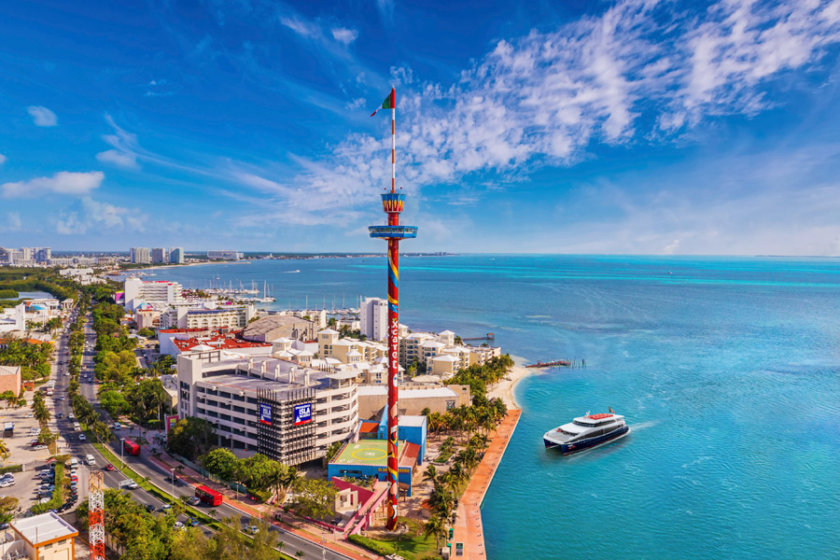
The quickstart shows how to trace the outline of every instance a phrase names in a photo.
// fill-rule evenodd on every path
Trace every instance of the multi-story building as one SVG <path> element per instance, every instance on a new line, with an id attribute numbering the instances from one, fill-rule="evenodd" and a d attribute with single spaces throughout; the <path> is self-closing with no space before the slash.
<path id="1" fill-rule="evenodd" d="M 136 264 L 149 264 L 151 261 L 151 254 L 149 248 L 143 247 L 136 247 L 130 249 L 130 259 L 131 263 Z"/>
<path id="2" fill-rule="evenodd" d="M 240 260 L 243 255 L 242 253 L 230 250 L 215 250 L 211 251 L 207 251 L 207 258 L 210 260 Z"/>
<path id="3" fill-rule="evenodd" d="M 170 264 L 184 264 L 185 260 L 183 248 L 177 247 L 179 248 L 174 248 L 170 249 L 169 256 L 169 260 Z"/>
<path id="4" fill-rule="evenodd" d="M 48 263 L 52 259 L 51 252 L 51 248 L 46 247 L 44 248 L 39 248 L 35 249 L 35 261 L 40 264 Z"/>
<path id="5" fill-rule="evenodd" d="M 168 261 L 168 253 L 166 248 L 151 248 L 151 260 L 153 264 L 166 264 Z"/>
<path id="6" fill-rule="evenodd" d="M 234 306 L 226 306 L 215 308 L 207 308 L 188 305 L 176 305 L 161 313 L 160 320 L 160 326 L 165 329 L 202 329 L 213 330 L 222 328 L 241 329 L 247 326 L 256 313 L 254 305 Z"/>
<path id="7" fill-rule="evenodd" d="M 369 339 L 379 341 L 385 341 L 387 337 L 387 329 L 388 305 L 386 299 L 376 298 L 367 298 L 360 304 L 360 332 Z"/>
<path id="8" fill-rule="evenodd" d="M 455 343 L 455 335 L 450 331 L 444 331 L 438 334 L 422 332 L 412 333 L 400 339 L 400 362 L 403 367 L 408 367 L 413 364 L 421 366 L 429 373 L 445 378 L 451 377 L 459 370 L 475 364 L 482 365 L 490 359 L 501 355 L 501 347 L 479 346 L 468 346 Z"/>
<path id="9" fill-rule="evenodd" d="M 8 249 L 0 247 L 0 264 L 19 266 L 33 266 L 37 264 L 48 264 L 51 258 L 51 249 L 47 247 L 25 247 L 18 249 Z"/>
<path id="10" fill-rule="evenodd" d="M 183 289 L 180 283 L 169 281 L 145 281 L 139 278 L 126 278 L 124 285 L 124 293 L 125 307 L 130 310 L 135 310 L 141 303 L 148 303 L 154 305 L 176 305 L 184 302 L 182 294 Z"/>
<path id="11" fill-rule="evenodd" d="M 358 391 L 353 374 L 309 369 L 285 360 L 259 356 L 244 357 L 219 350 L 179 354 L 177 361 L 179 389 L 179 417 L 200 417 L 214 424 L 221 446 L 260 453 L 287 464 L 294 465 L 322 458 L 332 443 L 346 441 L 354 435 L 358 422 Z"/>

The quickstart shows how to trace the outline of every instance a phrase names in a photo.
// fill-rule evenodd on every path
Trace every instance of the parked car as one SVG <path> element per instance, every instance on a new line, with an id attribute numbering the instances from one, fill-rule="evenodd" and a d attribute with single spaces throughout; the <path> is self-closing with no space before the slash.
<path id="1" fill-rule="evenodd" d="M 155 508 L 156 507 L 152 504 L 145 504 L 145 506 L 144 506 L 147 512 L 153 512 Z"/>
<path id="2" fill-rule="evenodd" d="M 174 523 L 174 528 L 177 529 L 184 529 L 185 527 L 183 523 L 179 521 L 176 521 L 175 525 Z"/>
<path id="3" fill-rule="evenodd" d="M 79 441 L 86 441 L 86 435 L 82 433 L 83 434 L 79 434 Z"/>
<path id="4" fill-rule="evenodd" d="M 187 524 L 190 526 L 194 527 L 198 525 L 199 525 L 199 523 L 198 519 L 189 517 L 187 519 Z"/>

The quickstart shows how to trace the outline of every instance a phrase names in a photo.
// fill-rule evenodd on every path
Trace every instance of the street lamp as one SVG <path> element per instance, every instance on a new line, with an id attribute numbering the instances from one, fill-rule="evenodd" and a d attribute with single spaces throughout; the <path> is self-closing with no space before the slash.
<path id="1" fill-rule="evenodd" d="M 175 470 L 175 467 L 171 467 L 171 477 L 170 481 L 171 487 L 171 492 L 170 492 L 174 499 L 175 496 L 174 491 Z"/>
<path id="2" fill-rule="evenodd" d="M 123 464 L 123 466 L 125 465 L 124 458 L 124 438 L 119 438 L 120 444 L 120 459 Z"/>

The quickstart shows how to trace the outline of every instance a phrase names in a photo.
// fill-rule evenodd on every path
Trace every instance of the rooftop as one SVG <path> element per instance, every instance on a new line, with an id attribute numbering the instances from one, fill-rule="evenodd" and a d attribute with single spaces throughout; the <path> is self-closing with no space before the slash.
<path id="1" fill-rule="evenodd" d="M 6 366 L 0 365 L 0 375 L 12 375 L 19 374 L 21 370 L 21 366 Z"/>
<path id="2" fill-rule="evenodd" d="M 430 398 L 434 397 L 451 398 L 457 396 L 452 390 L 446 387 L 435 387 L 431 388 L 415 389 L 399 388 L 399 399 L 410 398 Z M 387 395 L 387 385 L 363 385 L 358 387 L 358 393 L 359 397 L 368 396 L 383 396 Z"/>
<path id="3" fill-rule="evenodd" d="M 234 337 L 236 333 L 226 333 L 214 332 L 207 336 L 202 336 L 185 339 L 173 339 L 172 342 L 181 352 L 186 352 L 192 350 L 206 350 L 219 349 L 232 350 L 248 348 L 272 348 L 270 343 L 253 342 Z"/>
<path id="4" fill-rule="evenodd" d="M 246 338 L 257 336 L 264 335 L 277 328 L 289 326 L 307 325 L 312 322 L 295 316 L 279 315 L 271 315 L 260 319 L 248 325 L 243 334 Z"/>
<path id="5" fill-rule="evenodd" d="M 78 536 L 78 531 L 71 525 L 56 514 L 52 512 L 20 519 L 11 522 L 11 527 L 27 541 L 33 546 L 63 538 L 73 536 Z"/>
<path id="6" fill-rule="evenodd" d="M 372 465 L 385 465 L 387 460 L 387 441 L 376 439 L 362 439 L 355 443 L 349 443 L 344 447 L 336 458 L 331 462 L 334 464 L 351 465 L 355 464 Z M 404 454 L 406 447 L 406 441 L 399 441 L 397 454 L 399 458 Z"/>

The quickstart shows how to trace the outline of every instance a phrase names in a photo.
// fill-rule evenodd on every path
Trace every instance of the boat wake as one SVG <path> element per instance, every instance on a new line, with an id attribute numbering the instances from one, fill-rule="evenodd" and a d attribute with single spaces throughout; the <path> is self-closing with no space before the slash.
<path id="1" fill-rule="evenodd" d="M 636 432 L 653 427 L 660 423 L 662 420 L 654 420 L 652 421 L 645 422 L 638 424 L 632 424 L 632 431 Z"/>

